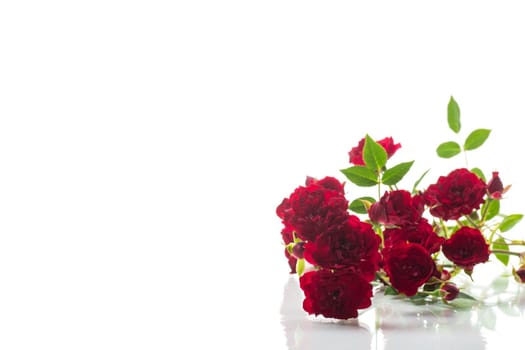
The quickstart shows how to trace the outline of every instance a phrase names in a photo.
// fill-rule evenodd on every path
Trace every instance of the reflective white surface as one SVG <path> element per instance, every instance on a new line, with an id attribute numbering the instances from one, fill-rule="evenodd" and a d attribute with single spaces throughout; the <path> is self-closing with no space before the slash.
<path id="1" fill-rule="evenodd" d="M 295 277 L 291 276 L 284 286 L 281 310 L 281 324 L 285 333 L 287 349 L 372 349 L 376 350 L 449 349 L 466 349 L 473 350 L 509 348 L 523 344 L 523 333 L 525 329 L 525 294 L 522 287 L 518 290 L 512 299 L 492 305 L 476 306 L 457 309 L 442 304 L 418 305 L 389 296 L 384 296 L 380 293 L 374 296 L 372 307 L 362 312 L 358 320 L 344 321 L 333 321 L 306 315 L 301 306 L 303 296 Z"/>

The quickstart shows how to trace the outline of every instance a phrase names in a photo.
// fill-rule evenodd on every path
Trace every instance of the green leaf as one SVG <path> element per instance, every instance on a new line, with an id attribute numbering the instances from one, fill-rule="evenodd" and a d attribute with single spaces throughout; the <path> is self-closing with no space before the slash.
<path id="1" fill-rule="evenodd" d="M 371 203 L 370 204 L 375 202 L 375 199 L 371 197 L 361 197 L 352 201 L 349 206 L 349 210 L 359 214 L 368 214 L 368 209 L 366 204 L 365 206 L 365 202 Z"/>
<path id="2" fill-rule="evenodd" d="M 397 184 L 406 174 L 410 169 L 414 162 L 415 161 L 407 162 L 398 164 L 391 168 L 385 171 L 382 177 L 382 183 L 391 186 Z"/>
<path id="3" fill-rule="evenodd" d="M 412 190 L 412 194 L 416 193 L 417 187 L 419 185 L 422 180 L 430 170 L 431 169 L 427 169 L 415 183 Z"/>
<path id="4" fill-rule="evenodd" d="M 456 133 L 460 131 L 461 127 L 460 118 L 460 111 L 459 107 L 457 103 L 452 96 L 451 96 L 450 100 L 448 104 L 448 124 L 450 129 Z"/>
<path id="5" fill-rule="evenodd" d="M 488 207 L 486 209 L 482 208 L 483 213 L 485 209 L 486 210 L 485 219 L 487 221 L 492 219 L 498 215 L 500 210 L 500 201 L 498 200 L 494 200 L 490 199 L 488 203 L 483 205 Z"/>
<path id="6" fill-rule="evenodd" d="M 439 157 L 444 158 L 450 158 L 460 153 L 461 152 L 461 148 L 459 144 L 453 141 L 448 141 L 450 142 L 445 142 L 439 145 L 436 151 Z"/>
<path id="7" fill-rule="evenodd" d="M 354 166 L 349 168 L 340 170 L 350 181 L 358 186 L 365 187 L 369 187 L 377 185 L 377 177 L 375 173 L 371 170 L 366 167 L 362 166 Z"/>
<path id="8" fill-rule="evenodd" d="M 303 259 L 297 259 L 296 266 L 296 272 L 299 277 L 303 275 L 305 268 L 305 260 Z"/>
<path id="9" fill-rule="evenodd" d="M 481 179 L 485 182 L 486 182 L 486 178 L 484 174 L 481 169 L 477 168 L 472 168 L 470 171 L 475 174 Z"/>
<path id="10" fill-rule="evenodd" d="M 509 247 L 503 238 L 499 237 L 494 243 L 493 242 L 492 249 L 496 249 L 500 250 L 509 251 Z M 500 254 L 496 253 L 495 255 L 498 260 L 502 262 L 505 266 L 507 266 L 509 262 L 509 255 L 505 254 Z"/>
<path id="11" fill-rule="evenodd" d="M 513 214 L 505 217 L 500 224 L 499 228 L 501 232 L 506 232 L 513 228 L 523 217 L 523 215 L 521 214 Z"/>
<path id="12" fill-rule="evenodd" d="M 481 146 L 486 141 L 490 134 L 491 130 L 487 129 L 476 129 L 469 134 L 465 141 L 464 145 L 464 149 L 467 150 L 473 150 Z"/>
<path id="13" fill-rule="evenodd" d="M 366 135 L 365 140 L 363 151 L 363 159 L 366 166 L 368 168 L 375 171 L 380 170 L 385 166 L 387 159 L 387 153 L 383 147 L 372 139 L 369 135 Z"/>
<path id="14" fill-rule="evenodd" d="M 477 301 L 477 299 L 468 294 L 463 292 L 459 292 L 457 296 L 457 298 L 467 299 L 470 300 Z"/>

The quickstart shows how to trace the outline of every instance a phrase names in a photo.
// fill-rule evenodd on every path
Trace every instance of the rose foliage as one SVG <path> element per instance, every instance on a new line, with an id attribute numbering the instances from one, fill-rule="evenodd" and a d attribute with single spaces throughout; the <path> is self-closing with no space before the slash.
<path id="1" fill-rule="evenodd" d="M 460 297 L 470 297 L 461 291 L 454 281 L 457 275 L 466 274 L 472 278 L 477 265 L 497 261 L 510 266 L 510 257 L 517 257 L 519 263 L 512 270 L 517 283 L 525 283 L 525 252 L 513 250 L 525 245 L 525 241 L 508 239 L 504 234 L 521 220 L 522 214 L 503 215 L 500 211 L 500 203 L 510 186 L 504 186 L 498 171 L 491 169 L 492 177 L 487 181 L 481 169 L 456 168 L 423 188 L 418 187 L 428 171 L 418 178 L 411 190 L 397 188 L 398 184 L 410 170 L 413 162 L 390 165 L 391 159 L 402 147 L 390 136 L 377 141 L 367 134 L 348 153 L 351 166 L 341 171 L 351 185 L 329 175 L 320 179 L 307 177 L 305 184 L 297 188 L 277 206 L 276 213 L 282 222 L 281 238 L 285 246 L 284 253 L 292 273 L 298 274 L 300 286 L 304 293 L 303 308 L 307 313 L 337 319 L 357 318 L 360 310 L 371 307 L 374 288 L 405 297 L 423 297 L 449 303 Z M 488 129 L 476 129 L 468 135 L 462 146 L 454 141 L 447 141 L 437 147 L 437 156 L 444 158 L 451 158 L 462 152 L 466 154 L 484 144 L 490 133 Z M 458 134 L 461 128 L 458 103 L 451 97 L 448 107 L 448 126 Z M 354 185 L 361 187 L 375 187 L 379 197 L 359 197 L 351 201 L 347 199 Z"/>

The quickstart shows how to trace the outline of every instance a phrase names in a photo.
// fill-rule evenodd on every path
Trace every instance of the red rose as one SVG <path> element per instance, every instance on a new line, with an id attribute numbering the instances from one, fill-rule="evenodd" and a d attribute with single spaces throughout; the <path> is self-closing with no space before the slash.
<path id="1" fill-rule="evenodd" d="M 445 220 L 455 220 L 464 215 L 469 215 L 474 209 L 479 209 L 480 205 L 484 202 L 483 198 L 486 192 L 486 185 L 478 176 L 466 169 L 463 168 L 452 171 L 448 176 L 442 176 L 438 179 L 437 183 L 429 186 L 423 195 L 426 203 L 430 208 L 430 212 L 433 216 L 441 218 Z"/>
<path id="2" fill-rule="evenodd" d="M 475 264 L 487 262 L 490 254 L 489 247 L 481 232 L 477 229 L 469 227 L 462 227 L 443 243 L 442 249 L 445 256 L 451 261 L 457 265 L 471 271 Z"/>
<path id="3" fill-rule="evenodd" d="M 321 315 L 330 318 L 342 319 L 355 318 L 358 316 L 357 310 L 366 308 L 371 305 L 372 287 L 368 282 L 359 275 L 346 270 L 332 270 L 321 270 L 307 272 L 300 277 L 300 286 L 304 293 L 305 297 L 303 304 L 304 310 L 310 314 Z"/>
<path id="4" fill-rule="evenodd" d="M 378 250 L 381 239 L 373 230 L 371 225 L 360 221 L 358 217 L 351 215 L 344 226 L 342 226 L 340 230 L 320 235 L 315 242 L 309 242 L 305 244 L 304 257 L 311 264 L 327 268 L 348 268 L 362 275 L 365 279 L 369 281 L 373 280 L 379 264 L 380 256 Z"/>
<path id="5" fill-rule="evenodd" d="M 336 178 L 327 176 L 320 180 L 318 180 L 312 177 L 307 177 L 306 181 L 305 182 L 306 186 L 315 185 L 321 186 L 322 187 L 328 190 L 331 190 L 344 194 L 344 183 L 342 183 L 338 180 Z"/>
<path id="6" fill-rule="evenodd" d="M 285 198 L 277 208 L 276 213 L 283 221 L 284 225 L 293 229 L 298 237 L 305 241 L 313 241 L 319 235 L 325 232 L 330 232 L 338 230 L 340 226 L 344 224 L 348 217 L 348 202 L 341 190 L 343 186 L 339 183 L 336 185 L 333 178 L 324 179 L 317 181 L 311 181 L 307 187 L 300 186 L 291 194 L 289 198 Z"/>
<path id="7" fill-rule="evenodd" d="M 365 141 L 365 137 L 359 141 L 357 146 L 351 149 L 349 153 L 349 162 L 355 165 L 365 165 L 362 154 Z M 387 153 L 388 158 L 394 155 L 395 152 L 400 148 L 401 148 L 401 144 L 394 144 L 392 137 L 388 137 L 376 142 L 383 147 Z"/>
<path id="8" fill-rule="evenodd" d="M 390 279 L 390 282 L 396 290 L 408 296 L 412 296 L 416 294 L 419 287 L 426 283 L 433 274 L 435 269 L 435 265 L 427 250 L 417 243 L 409 243 L 401 242 L 393 246 L 384 249 L 384 268 Z"/>
<path id="9" fill-rule="evenodd" d="M 383 231 L 384 236 L 385 246 L 388 247 L 392 246 L 400 242 L 406 242 L 417 243 L 424 247 L 430 255 L 431 254 L 439 251 L 444 240 L 444 238 L 440 237 L 434 232 L 433 228 L 426 219 L 422 218 L 419 222 L 414 225 L 405 226 L 397 228 L 388 228 Z"/>
<path id="10" fill-rule="evenodd" d="M 289 244 L 289 243 L 293 242 L 293 230 L 289 227 L 285 226 L 281 231 L 282 239 L 285 245 Z M 290 269 L 290 273 L 292 274 L 296 273 L 296 270 L 297 258 L 289 253 L 287 249 L 287 248 L 284 249 L 285 257 L 287 258 Z"/>
<path id="11" fill-rule="evenodd" d="M 412 224 L 419 222 L 424 209 L 424 203 L 422 197 L 418 195 L 411 196 L 410 192 L 403 190 L 395 190 L 397 191 L 386 192 L 379 201 L 373 204 L 372 205 L 369 210 L 369 216 L 372 221 L 382 223 L 386 225 L 391 225 L 400 226 Z"/>

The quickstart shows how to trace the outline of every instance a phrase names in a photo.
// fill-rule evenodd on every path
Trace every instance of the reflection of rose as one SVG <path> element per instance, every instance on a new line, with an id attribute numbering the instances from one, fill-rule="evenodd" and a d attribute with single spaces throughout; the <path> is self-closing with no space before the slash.
<path id="1" fill-rule="evenodd" d="M 363 309 L 371 306 L 372 289 L 372 285 L 358 274 L 345 270 L 319 270 L 305 273 L 300 278 L 300 286 L 305 295 L 303 306 L 304 310 L 310 314 L 318 315 L 322 315 L 329 318 L 343 319 L 356 318 L 358 315 L 358 309 Z"/>
<path id="2" fill-rule="evenodd" d="M 457 231 L 447 240 L 443 244 L 443 252 L 447 258 L 459 266 L 469 269 L 472 269 L 474 265 L 488 261 L 490 253 L 488 244 L 479 230 L 469 227 L 462 227 Z"/>
<path id="3" fill-rule="evenodd" d="M 433 216 L 441 218 L 445 220 L 455 220 L 464 215 L 469 215 L 473 210 L 478 209 L 483 202 L 483 198 L 486 192 L 486 185 L 478 176 L 466 169 L 461 168 L 453 171 L 446 176 L 441 176 L 435 184 L 430 185 L 424 193 L 425 202 L 430 208 L 430 212 Z"/>
<path id="4" fill-rule="evenodd" d="M 419 287 L 426 283 L 433 273 L 435 268 L 435 265 L 427 250 L 417 243 L 409 243 L 401 242 L 393 246 L 384 249 L 384 268 L 390 278 L 390 282 L 395 289 L 408 296 L 412 296 L 416 294 Z"/>
<path id="5" fill-rule="evenodd" d="M 372 336 L 368 329 L 356 320 L 348 321 L 336 324 L 322 320 L 317 321 L 307 316 L 300 306 L 303 296 L 303 294 L 299 287 L 297 279 L 290 277 L 284 286 L 284 293 L 280 311 L 281 314 L 280 321 L 286 337 L 286 343 L 287 349 L 304 350 L 324 350 L 328 348 L 331 350 L 348 350 L 350 343 L 352 349 L 371 349 Z"/>

